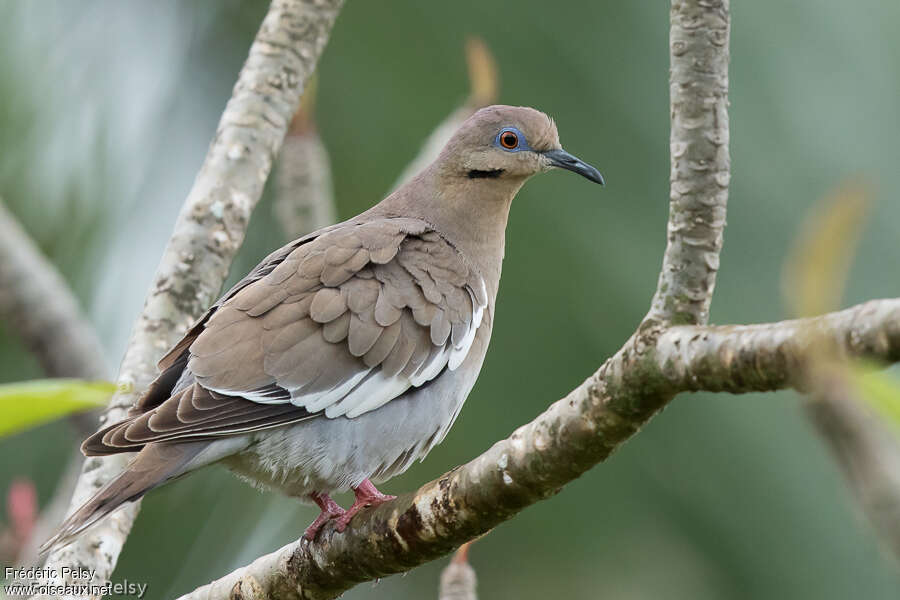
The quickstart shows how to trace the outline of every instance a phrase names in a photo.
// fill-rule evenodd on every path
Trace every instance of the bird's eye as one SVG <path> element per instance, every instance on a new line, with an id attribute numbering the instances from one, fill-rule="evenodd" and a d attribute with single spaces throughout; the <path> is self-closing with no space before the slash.
<path id="1" fill-rule="evenodd" d="M 514 149 L 518 146 L 519 142 L 519 138 L 514 132 L 510 131 L 506 131 L 500 134 L 500 143 L 504 148 L 509 149 Z"/>

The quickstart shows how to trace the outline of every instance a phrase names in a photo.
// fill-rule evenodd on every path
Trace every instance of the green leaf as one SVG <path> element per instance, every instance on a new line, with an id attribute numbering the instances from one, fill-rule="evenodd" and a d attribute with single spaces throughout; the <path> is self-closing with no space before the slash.
<path id="1" fill-rule="evenodd" d="M 857 390 L 858 397 L 865 402 L 880 415 L 896 427 L 900 429 L 900 380 L 890 373 L 868 364 L 860 363 L 850 367 L 850 377 Z"/>
<path id="2" fill-rule="evenodd" d="M 12 383 L 0 384 L 0 436 L 16 433 L 39 424 L 73 413 L 91 410 L 104 406 L 117 387 L 114 383 L 103 381 L 91 382 L 74 379 L 47 379 Z"/>

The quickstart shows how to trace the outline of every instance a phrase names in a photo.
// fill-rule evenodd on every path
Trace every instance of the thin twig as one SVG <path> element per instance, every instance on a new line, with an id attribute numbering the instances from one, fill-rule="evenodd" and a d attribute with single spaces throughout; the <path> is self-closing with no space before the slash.
<path id="1" fill-rule="evenodd" d="M 275 187 L 274 212 L 287 239 L 294 239 L 336 222 L 336 217 L 330 160 L 328 153 L 316 127 L 314 110 L 316 86 L 314 77 L 304 94 L 300 105 L 291 123 L 280 154 L 275 174 Z"/>
<path id="2" fill-rule="evenodd" d="M 472 542 L 467 542 L 460 547 L 454 555 L 451 561 L 442 572 L 440 579 L 439 600 L 477 600 L 477 579 L 475 571 L 468 561 L 468 554 Z"/>

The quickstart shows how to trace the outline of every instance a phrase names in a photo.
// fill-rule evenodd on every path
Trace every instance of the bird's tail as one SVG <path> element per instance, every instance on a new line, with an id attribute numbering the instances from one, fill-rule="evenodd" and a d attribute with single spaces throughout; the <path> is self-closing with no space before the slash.
<path id="1" fill-rule="evenodd" d="M 200 452 L 210 445 L 206 442 L 174 444 L 150 444 L 144 447 L 129 464 L 123 473 L 107 484 L 66 519 L 61 525 L 57 533 L 41 546 L 39 552 L 44 555 L 53 546 L 70 543 L 76 536 L 105 516 L 124 504 L 139 499 L 148 491 L 208 462 L 194 460 Z"/>

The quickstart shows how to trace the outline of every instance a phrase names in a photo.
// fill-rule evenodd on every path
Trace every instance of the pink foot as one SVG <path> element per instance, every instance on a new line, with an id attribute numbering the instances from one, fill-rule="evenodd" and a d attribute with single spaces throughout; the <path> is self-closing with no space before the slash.
<path id="1" fill-rule="evenodd" d="M 347 512 L 326 494 L 314 492 L 308 495 L 318 505 L 321 510 L 320 514 L 306 530 L 303 537 L 310 541 L 314 539 L 323 525 L 333 518 L 342 516 Z"/>
<path id="2" fill-rule="evenodd" d="M 396 498 L 396 496 L 383 494 L 377 490 L 375 486 L 367 478 L 358 487 L 354 488 L 355 500 L 353 505 L 341 515 L 337 519 L 335 528 L 339 532 L 343 532 L 354 516 L 361 510 L 366 507 L 374 507 Z"/>

